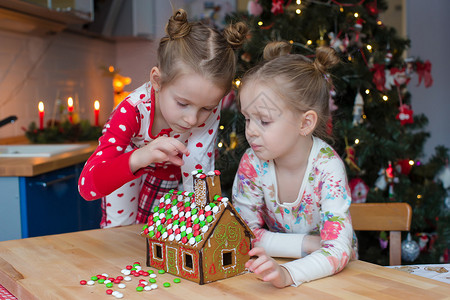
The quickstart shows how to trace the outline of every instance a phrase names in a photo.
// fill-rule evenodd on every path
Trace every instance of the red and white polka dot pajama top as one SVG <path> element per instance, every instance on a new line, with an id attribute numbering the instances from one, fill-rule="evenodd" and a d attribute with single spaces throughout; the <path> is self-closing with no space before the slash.
<path id="1" fill-rule="evenodd" d="M 148 198 L 157 194 L 152 195 L 148 188 L 142 190 L 142 184 L 146 181 L 150 182 L 149 177 L 156 177 L 158 182 L 174 181 L 178 182 L 182 177 L 185 190 L 191 191 L 193 189 L 191 171 L 195 169 L 214 170 L 214 151 L 220 117 L 220 104 L 212 112 L 206 122 L 186 133 L 174 133 L 171 128 L 163 129 L 156 137 L 151 134 L 154 116 L 155 94 L 149 81 L 134 91 L 115 108 L 103 129 L 103 134 L 99 139 L 99 145 L 86 163 L 80 177 L 78 186 L 81 196 L 88 201 L 103 198 L 105 211 L 101 226 L 106 227 L 134 224 L 136 220 L 138 202 L 155 200 Z M 162 164 L 152 164 L 134 173 L 130 172 L 129 157 L 133 151 L 148 144 L 159 136 L 170 136 L 184 143 L 190 152 L 190 156 L 183 156 L 184 164 L 181 168 L 168 163 Z M 145 191 L 146 195 L 141 195 Z"/>

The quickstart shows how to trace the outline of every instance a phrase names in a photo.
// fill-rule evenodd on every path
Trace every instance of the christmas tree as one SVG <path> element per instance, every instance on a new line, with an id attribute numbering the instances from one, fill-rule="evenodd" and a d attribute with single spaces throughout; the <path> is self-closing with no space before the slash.
<path id="1" fill-rule="evenodd" d="M 420 253 L 403 253 L 405 263 L 437 263 L 448 260 L 450 212 L 449 207 L 448 149 L 438 146 L 435 153 L 428 162 L 421 161 L 423 145 L 429 135 L 423 129 L 427 122 L 427 116 L 414 114 L 407 87 L 414 73 L 418 79 L 418 83 L 427 88 L 432 85 L 431 63 L 417 58 L 406 58 L 404 54 L 411 42 L 406 38 L 400 37 L 394 29 L 384 25 L 379 16 L 380 12 L 387 9 L 387 2 L 379 0 L 317 0 L 313 1 L 267 0 L 249 1 L 247 12 L 239 12 L 228 17 L 228 23 L 243 19 L 251 28 L 251 39 L 243 48 L 239 56 L 236 87 L 242 74 L 261 60 L 264 47 L 270 41 L 281 40 L 291 42 L 294 52 L 313 58 L 316 47 L 327 45 L 333 47 L 342 58 L 342 63 L 329 73 L 335 87 L 330 96 L 330 109 L 334 113 L 329 125 L 334 141 L 333 146 L 346 162 L 353 202 L 408 202 L 413 210 L 411 232 L 412 240 L 420 245 Z M 244 124 L 236 108 L 224 106 L 217 164 L 223 172 L 225 191 L 229 191 L 241 156 L 247 147 L 244 134 Z M 360 250 L 360 259 L 383 265 L 388 265 L 388 253 L 385 233 L 359 232 Z M 234 92 L 228 96 L 234 98 Z M 402 240 L 406 240 L 406 232 Z"/>

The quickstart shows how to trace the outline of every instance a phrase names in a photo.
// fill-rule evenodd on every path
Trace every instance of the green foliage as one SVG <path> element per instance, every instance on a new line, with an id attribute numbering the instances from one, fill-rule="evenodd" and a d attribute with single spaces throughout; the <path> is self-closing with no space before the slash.
<path id="1" fill-rule="evenodd" d="M 31 143 L 43 144 L 50 143 L 66 143 L 82 141 L 88 141 L 97 140 L 101 135 L 102 127 L 98 126 L 93 126 L 86 120 L 82 120 L 77 124 L 73 124 L 68 121 L 61 123 L 56 123 L 52 126 L 45 127 L 43 130 L 38 129 L 35 122 L 32 122 L 25 134 Z"/>

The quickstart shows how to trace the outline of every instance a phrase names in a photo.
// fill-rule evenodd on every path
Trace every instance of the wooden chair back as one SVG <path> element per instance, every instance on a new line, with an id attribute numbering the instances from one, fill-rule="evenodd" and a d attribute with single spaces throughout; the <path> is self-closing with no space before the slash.
<path id="1" fill-rule="evenodd" d="M 409 231 L 411 226 L 412 212 L 411 206 L 407 203 L 354 203 L 350 205 L 350 212 L 352 220 L 353 229 L 356 231 L 389 231 L 389 259 L 390 265 L 401 265 L 401 231 Z"/>

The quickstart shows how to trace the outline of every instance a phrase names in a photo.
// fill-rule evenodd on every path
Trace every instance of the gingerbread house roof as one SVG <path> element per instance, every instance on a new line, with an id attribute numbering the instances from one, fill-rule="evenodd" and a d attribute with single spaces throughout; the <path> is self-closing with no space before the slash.
<path id="1" fill-rule="evenodd" d="M 196 203 L 194 193 L 190 193 L 185 191 L 178 191 L 172 190 L 159 200 L 159 204 L 154 209 L 153 214 L 149 216 L 148 223 L 143 226 L 142 236 L 155 240 L 173 243 L 188 248 L 197 249 L 201 249 L 213 231 L 215 227 L 220 221 L 221 217 L 225 211 L 229 210 L 251 237 L 255 237 L 246 223 L 239 215 L 235 209 L 226 197 L 215 196 L 214 199 L 203 207 L 199 207 Z"/>

